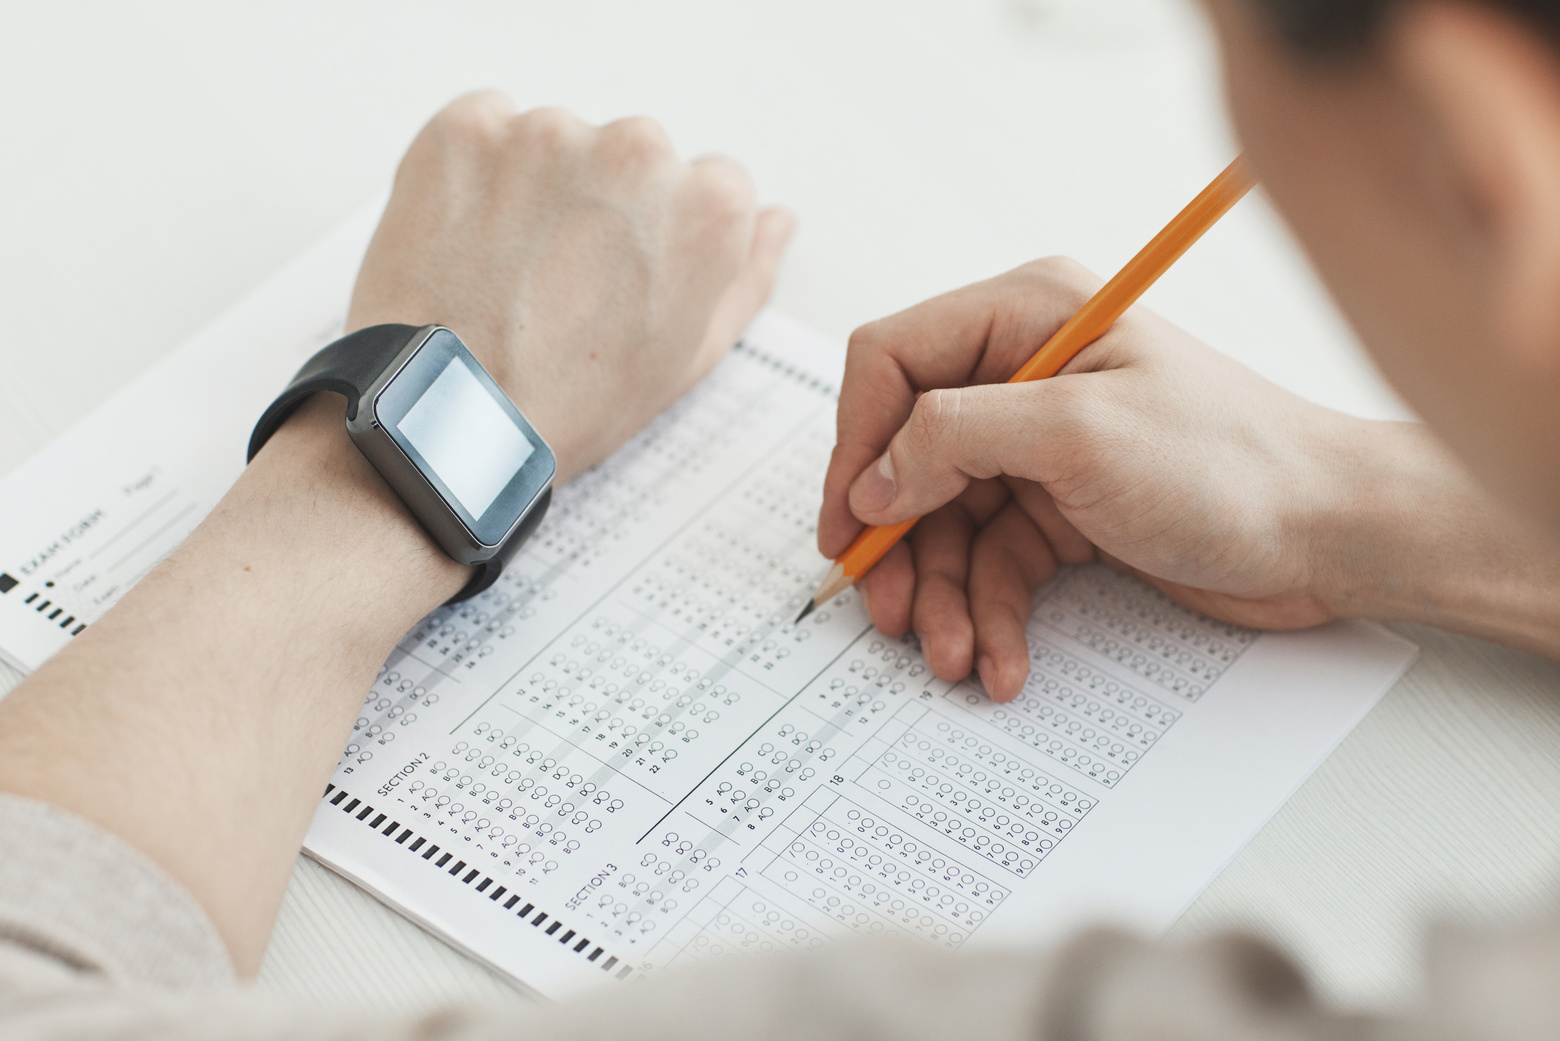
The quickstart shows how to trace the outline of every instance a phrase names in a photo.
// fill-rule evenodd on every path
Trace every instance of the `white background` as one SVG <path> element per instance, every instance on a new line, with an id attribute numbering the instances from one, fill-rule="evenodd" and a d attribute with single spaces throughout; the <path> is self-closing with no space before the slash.
<path id="1" fill-rule="evenodd" d="M 1108 275 L 1234 155 L 1220 106 L 1212 48 L 1196 12 L 1178 0 L 579 0 L 556 2 L 19 3 L 0 4 L 0 273 L 0 473 L 7 472 L 386 184 L 405 143 L 444 100 L 475 86 L 499 86 L 524 106 L 561 103 L 596 121 L 645 112 L 661 118 L 684 153 L 728 152 L 750 167 L 763 198 L 794 207 L 803 223 L 777 293 L 777 307 L 831 334 L 1037 256 L 1066 252 Z M 1412 629 L 1426 650 L 1418 665 L 1185 916 L 1176 933 L 1257 920 L 1302 956 L 1331 995 L 1376 1003 L 1412 994 L 1419 929 L 1432 914 L 1475 920 L 1547 907 L 1560 847 L 1560 666 L 1467 640 Z M 1294 390 L 1337 408 L 1385 418 L 1404 414 L 1369 369 L 1264 204 L 1245 203 L 1150 294 L 1147 303 Z M 320 868 L 301 863 L 260 986 L 321 999 L 405 1008 L 459 995 L 510 1000 L 503 984 Z"/>

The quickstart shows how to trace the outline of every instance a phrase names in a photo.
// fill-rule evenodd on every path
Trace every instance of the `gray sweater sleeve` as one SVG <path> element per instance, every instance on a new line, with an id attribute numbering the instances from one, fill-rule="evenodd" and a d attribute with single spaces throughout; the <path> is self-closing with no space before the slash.
<path id="1" fill-rule="evenodd" d="M 945 1041 L 949 1039 L 1076 1041 L 1404 1041 L 1452 1036 L 1494 1040 L 1560 1035 L 1560 1001 L 1554 989 L 1560 944 L 1553 929 L 1518 939 L 1447 944 L 1437 962 L 1450 982 L 1434 988 L 1436 1007 L 1414 1020 L 1375 1020 L 1334 1014 L 1314 1000 L 1304 979 L 1282 955 L 1255 940 L 1226 936 L 1177 950 L 1106 932 L 1088 933 L 1050 956 L 1028 951 L 987 951 L 950 956 L 916 946 L 846 945 L 815 954 L 729 961 L 528 1011 L 453 1009 L 413 1018 L 387 1019 L 302 1007 L 237 986 L 222 943 L 198 904 L 155 864 L 114 836 L 81 819 L 36 802 L 0 794 L 0 1036 L 10 1041 L 173 1041 L 196 1038 L 244 1041 L 457 1041 L 518 1037 L 533 1041 L 781 1041 Z"/>
<path id="2" fill-rule="evenodd" d="M 0 994 L 12 992 L 25 981 L 90 981 L 107 986 L 192 989 L 231 986 L 234 974 L 221 941 L 198 904 L 162 870 L 138 851 L 90 823 L 37 801 L 0 793 Z"/>

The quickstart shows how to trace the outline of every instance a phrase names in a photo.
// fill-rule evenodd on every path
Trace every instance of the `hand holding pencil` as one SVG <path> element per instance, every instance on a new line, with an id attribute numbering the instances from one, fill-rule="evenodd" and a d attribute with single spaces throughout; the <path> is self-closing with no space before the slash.
<path id="1" fill-rule="evenodd" d="M 1035 265 L 929 302 L 860 330 L 854 338 L 840 408 L 840 438 L 830 470 L 819 547 L 838 558 L 822 602 L 891 554 L 869 584 L 874 620 L 888 633 L 915 627 L 938 674 L 957 679 L 974 665 L 982 613 L 998 600 L 1001 613 L 1027 619 L 1027 589 L 1058 560 L 1133 558 L 1150 565 L 1197 556 L 1179 545 L 1167 555 L 1136 553 L 1153 540 L 1129 532 L 1135 522 L 1113 515 L 1104 531 L 1080 502 L 1053 497 L 1057 461 L 1076 457 L 1080 441 L 1062 427 L 1065 400 L 1147 386 L 1112 374 L 1058 382 L 1055 390 L 1004 388 L 998 381 L 1017 371 L 1012 382 L 1052 376 L 1111 327 L 1157 277 L 1250 188 L 1250 178 L 1238 160 L 1110 283 L 1091 297 L 1065 266 Z M 1153 378 L 1169 380 L 1151 407 L 1164 408 L 1205 361 L 1216 370 L 1205 383 L 1238 382 L 1256 377 L 1194 344 L 1195 357 Z M 1020 623 L 1009 622 L 1003 643 L 1019 642 L 1018 652 L 994 655 L 1003 674 L 1027 671 Z M 1159 322 L 1149 312 L 1134 312 L 1109 342 L 1142 342 L 1140 327 Z M 956 460 L 1000 420 L 1013 435 L 980 446 L 975 458 Z M 1153 445 L 1136 444 L 1119 454 L 1123 467 L 1101 466 L 1101 480 L 1125 474 L 1134 457 Z M 1004 573 L 1002 597 L 977 596 L 982 570 Z M 1120 349 L 1091 356 L 1090 367 L 1113 368 L 1126 358 Z M 911 540 L 916 554 L 899 541 L 923 511 L 937 511 Z M 1217 586 L 1232 575 L 1179 574 L 1171 566 L 1166 574 Z M 1168 342 L 1184 336 L 1166 326 L 1147 338 Z M 1254 403 L 1277 389 L 1261 382 L 1261 392 L 1240 395 Z M 943 407 L 951 402 L 966 410 L 954 425 Z M 1186 426 L 1192 418 L 1171 410 L 1164 422 Z M 1236 580 L 1231 591 L 1266 595 L 1259 583 L 1247 590 Z M 891 489 L 883 502 L 869 502 L 884 483 Z M 1015 684 L 987 682 L 998 697 Z M 898 486 L 879 471 L 900 469 Z M 983 549 L 1001 548 L 1001 567 Z M 937 444 L 925 443 L 925 431 L 937 428 Z M 1184 410 L 1196 397 L 1195 390 L 1182 394 Z M 858 518 L 880 522 L 862 532 Z M 1073 529 L 1081 510 L 1087 531 Z"/>
<path id="2" fill-rule="evenodd" d="M 1007 381 L 1012 384 L 1053 377 L 1077 354 L 1104 334 L 1168 269 L 1255 185 L 1240 156 L 1054 335 Z M 798 620 L 822 603 L 844 591 L 873 567 L 917 522 L 915 518 L 889 527 L 868 526 L 832 567 Z"/>

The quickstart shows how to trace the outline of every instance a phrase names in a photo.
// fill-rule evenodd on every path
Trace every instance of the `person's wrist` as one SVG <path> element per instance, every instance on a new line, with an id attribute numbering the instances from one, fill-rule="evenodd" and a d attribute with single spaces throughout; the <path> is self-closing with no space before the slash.
<path id="1" fill-rule="evenodd" d="M 1419 621 L 1431 610 L 1430 602 L 1446 578 L 1436 573 L 1442 567 L 1433 538 L 1426 539 L 1426 509 L 1436 518 L 1457 504 L 1435 501 L 1434 486 L 1440 476 L 1428 470 L 1418 430 L 1411 424 L 1360 421 L 1339 416 L 1314 443 L 1316 480 L 1307 503 L 1309 536 L 1306 540 L 1314 598 L 1336 616 Z"/>
<path id="2" fill-rule="evenodd" d="M 1317 597 L 1338 616 L 1424 623 L 1554 653 L 1560 646 L 1560 547 L 1550 535 L 1533 529 L 1494 502 L 1422 424 L 1350 421 L 1344 424 L 1332 446 L 1330 491 L 1321 498 L 1311 542 Z"/>
<path id="3" fill-rule="evenodd" d="M 557 357 L 544 357 L 538 345 L 505 343 L 504 334 L 477 322 L 414 317 L 440 313 L 438 308 L 418 302 L 405 302 L 392 314 L 380 314 L 377 309 L 353 310 L 345 327 L 350 331 L 373 325 L 390 323 L 417 326 L 439 323 L 451 329 L 546 442 L 554 454 L 557 467 L 555 484 L 563 484 L 584 468 L 577 446 L 587 418 L 559 406 L 566 398 L 563 382 L 575 374 L 561 370 Z"/>
<path id="4" fill-rule="evenodd" d="M 471 569 L 452 560 L 423 529 L 414 516 L 357 448 L 346 433 L 343 398 L 322 392 L 309 399 L 279 428 L 250 466 L 249 479 L 263 484 L 268 507 L 291 513 L 309 530 L 297 534 L 317 544 L 291 547 L 301 553 L 325 549 L 342 555 L 362 572 L 364 581 L 404 600 L 413 620 L 455 594 L 470 579 Z"/>

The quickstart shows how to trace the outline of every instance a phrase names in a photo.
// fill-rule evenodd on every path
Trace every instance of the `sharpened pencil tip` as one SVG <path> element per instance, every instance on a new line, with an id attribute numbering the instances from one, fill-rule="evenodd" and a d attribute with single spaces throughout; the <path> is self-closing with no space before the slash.
<path id="1" fill-rule="evenodd" d="M 794 624 L 798 624 L 817 608 L 853 585 L 851 578 L 845 577 L 843 566 L 836 561 L 830 568 L 809 602 L 799 615 Z"/>

